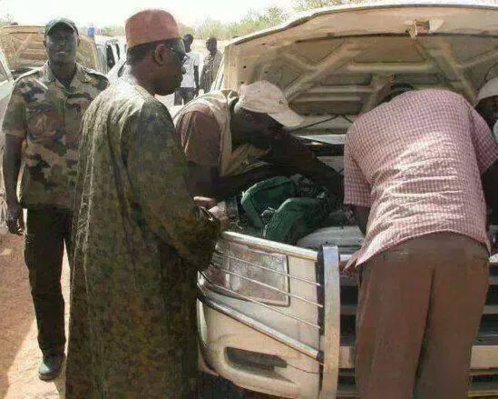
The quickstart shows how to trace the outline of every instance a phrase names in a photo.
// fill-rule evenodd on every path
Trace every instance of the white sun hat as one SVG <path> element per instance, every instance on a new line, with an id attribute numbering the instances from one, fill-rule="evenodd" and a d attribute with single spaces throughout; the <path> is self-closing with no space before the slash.
<path id="1" fill-rule="evenodd" d="M 267 81 L 258 81 L 248 85 L 242 85 L 239 90 L 239 102 L 240 106 L 249 111 L 260 113 L 265 113 L 286 127 L 296 127 L 302 124 L 304 118 L 295 112 L 290 108 L 283 92 L 279 87 Z"/>
<path id="2" fill-rule="evenodd" d="M 498 77 L 495 77 L 484 84 L 479 91 L 478 95 L 475 102 L 475 107 L 482 100 L 486 99 L 491 97 L 498 96 Z"/>

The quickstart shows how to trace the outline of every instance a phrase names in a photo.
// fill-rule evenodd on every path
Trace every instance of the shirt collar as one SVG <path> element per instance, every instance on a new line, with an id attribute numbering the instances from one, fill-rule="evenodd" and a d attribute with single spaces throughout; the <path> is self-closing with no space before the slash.
<path id="1" fill-rule="evenodd" d="M 40 79 L 45 83 L 50 83 L 55 81 L 56 79 L 47 61 L 40 69 L 41 77 Z"/>
<path id="2" fill-rule="evenodd" d="M 88 83 L 90 81 L 90 77 L 87 74 L 84 69 L 80 64 L 76 63 L 76 72 L 71 82 L 71 86 L 75 85 L 76 82 Z M 52 83 L 57 80 L 47 60 L 47 62 L 41 67 L 41 80 L 47 83 Z"/>
<path id="3" fill-rule="evenodd" d="M 79 80 L 79 81 L 83 83 L 87 83 L 91 80 L 89 75 L 87 74 L 85 70 L 81 65 L 77 63 L 76 66 L 76 71 L 75 78 Z"/>

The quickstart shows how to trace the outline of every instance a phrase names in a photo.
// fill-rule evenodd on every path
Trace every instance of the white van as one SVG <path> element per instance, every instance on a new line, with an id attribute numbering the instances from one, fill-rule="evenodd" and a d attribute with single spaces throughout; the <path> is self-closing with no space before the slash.
<path id="1" fill-rule="evenodd" d="M 100 62 L 104 70 L 103 74 L 106 74 L 118 63 L 120 59 L 125 58 L 126 52 L 121 39 L 113 37 L 107 36 L 98 35 L 94 38 L 97 49 Z"/>
<path id="2" fill-rule="evenodd" d="M 264 79 L 273 82 L 283 89 L 293 109 L 305 117 L 306 128 L 293 132 L 317 150 L 325 162 L 340 170 L 346 131 L 357 116 L 370 110 L 376 103 L 384 87 L 393 82 L 408 83 L 418 88 L 442 87 L 460 93 L 472 103 L 483 83 L 498 75 L 498 6 L 476 1 L 393 1 L 312 10 L 281 26 L 237 39 L 225 48 L 223 64 L 214 87 L 237 90 L 242 84 Z M 225 233 L 211 264 L 199 277 L 198 317 L 202 369 L 247 390 L 289 398 L 359 398 L 355 385 L 354 354 L 356 305 L 358 292 L 355 282 L 339 276 L 339 264 L 361 245 L 362 236 L 355 226 L 330 226 L 302 239 L 295 247 L 248 236 L 236 231 Z M 498 264 L 492 262 L 490 268 L 490 288 L 478 336 L 473 350 L 470 397 L 498 396 Z M 242 391 L 233 388 L 233 397 L 243 397 Z"/>
<path id="3" fill-rule="evenodd" d="M 14 83 L 14 79 L 11 73 L 5 56 L 2 50 L 0 50 L 0 126 L 1 126 L 11 94 Z M 6 233 L 7 229 L 6 225 L 5 202 L 5 192 L 3 178 L 3 169 L 2 164 L 4 147 L 5 143 L 5 138 L 3 134 L 0 134 L 0 234 Z"/>

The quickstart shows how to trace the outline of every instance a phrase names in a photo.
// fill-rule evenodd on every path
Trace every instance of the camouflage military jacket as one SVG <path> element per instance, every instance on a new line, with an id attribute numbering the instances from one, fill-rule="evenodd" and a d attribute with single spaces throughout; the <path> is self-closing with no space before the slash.
<path id="1" fill-rule="evenodd" d="M 217 73 L 222 61 L 223 55 L 218 49 L 216 53 L 213 57 L 210 52 L 206 57 L 204 61 L 204 65 L 201 73 L 200 84 L 201 89 L 203 89 L 205 93 L 210 92 L 212 84 L 216 78 Z"/>
<path id="2" fill-rule="evenodd" d="M 83 118 L 74 214 L 74 252 L 72 269 L 70 333 L 66 378 L 66 399 L 132 398 L 161 398 L 190 399 L 197 366 L 196 321 L 195 310 L 197 270 L 207 267 L 218 235 L 219 225 L 206 211 L 196 207 L 186 188 L 186 161 L 168 110 L 144 89 L 132 82 L 121 80 L 103 93 L 92 103 Z"/>
<path id="3" fill-rule="evenodd" d="M 76 178 L 78 157 L 79 134 L 81 119 L 86 109 L 96 96 L 109 85 L 106 77 L 77 64 L 77 70 L 68 89 L 56 79 L 47 62 L 43 67 L 22 76 L 16 82 L 8 105 L 3 124 L 3 134 L 24 138 L 26 142 L 25 163 L 21 187 L 21 203 L 28 208 L 52 207 L 69 209 L 72 204 L 72 195 Z"/>

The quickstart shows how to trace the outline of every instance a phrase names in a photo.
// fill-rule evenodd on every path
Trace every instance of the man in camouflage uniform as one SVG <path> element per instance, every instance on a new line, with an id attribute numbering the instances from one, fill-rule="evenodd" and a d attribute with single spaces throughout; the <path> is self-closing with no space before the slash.
<path id="1" fill-rule="evenodd" d="M 186 162 L 168 110 L 153 96 L 172 94 L 182 81 L 182 63 L 185 51 L 176 22 L 170 14 L 161 10 L 145 10 L 131 17 L 126 23 L 129 68 L 120 80 L 95 100 L 83 118 L 80 158 L 75 205 L 75 233 L 69 343 L 66 376 L 66 399 L 135 398 L 192 398 L 197 367 L 196 320 L 195 307 L 197 270 L 208 266 L 219 230 L 219 223 L 203 208 L 197 207 L 187 192 L 185 181 Z"/>
<path id="2" fill-rule="evenodd" d="M 38 328 L 38 342 L 44 356 L 39 371 L 39 377 L 43 380 L 51 380 L 59 374 L 64 357 L 65 336 L 64 327 L 64 303 L 60 283 L 64 244 L 69 254 L 71 248 L 72 200 L 77 170 L 80 121 L 84 112 L 95 97 L 109 85 L 105 77 L 76 63 L 76 53 L 79 42 L 78 31 L 73 22 L 65 19 L 57 19 L 48 23 L 45 28 L 45 45 L 49 61 L 42 67 L 22 76 L 16 81 L 3 123 L 6 145 L 3 165 L 7 206 L 7 223 L 10 233 L 21 235 L 24 229 L 23 208 L 27 208 L 27 230 L 25 248 L 25 261 L 28 269 Z M 24 141 L 26 145 L 20 199 L 17 195 L 17 186 Z"/>
<path id="3" fill-rule="evenodd" d="M 206 42 L 206 47 L 209 53 L 204 60 L 204 64 L 202 69 L 200 83 L 200 88 L 205 92 L 203 93 L 208 93 L 211 89 L 212 84 L 216 78 L 217 73 L 222 61 L 223 56 L 222 52 L 218 50 L 217 45 L 217 39 L 211 36 Z"/>

